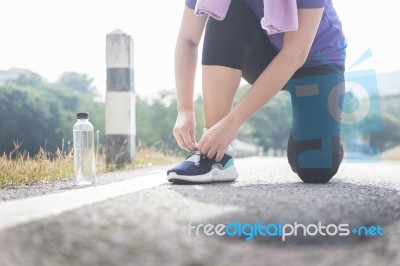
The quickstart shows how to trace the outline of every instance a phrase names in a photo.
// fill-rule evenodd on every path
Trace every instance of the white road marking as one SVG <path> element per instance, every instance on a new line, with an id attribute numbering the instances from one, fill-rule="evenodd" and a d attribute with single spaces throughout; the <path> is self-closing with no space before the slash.
<path id="1" fill-rule="evenodd" d="M 8 201 L 0 204 L 0 231 L 45 218 L 89 205 L 134 192 L 158 186 L 168 182 L 165 173 L 158 174 L 138 177 L 106 185 L 84 188 L 70 191 L 38 196 L 22 199 Z"/>

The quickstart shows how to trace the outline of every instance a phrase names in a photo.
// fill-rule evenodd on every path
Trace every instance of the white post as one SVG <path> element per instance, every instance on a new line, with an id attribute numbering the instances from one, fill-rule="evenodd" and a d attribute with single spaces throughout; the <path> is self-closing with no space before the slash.
<path id="1" fill-rule="evenodd" d="M 133 53 L 133 42 L 132 37 L 120 30 L 115 30 L 107 35 L 106 42 L 107 87 L 106 96 L 106 113 L 105 117 L 106 121 L 105 129 L 106 139 L 106 158 L 107 164 L 120 164 L 132 161 L 135 153 L 136 121 L 135 120 L 135 95 L 134 86 Z"/>

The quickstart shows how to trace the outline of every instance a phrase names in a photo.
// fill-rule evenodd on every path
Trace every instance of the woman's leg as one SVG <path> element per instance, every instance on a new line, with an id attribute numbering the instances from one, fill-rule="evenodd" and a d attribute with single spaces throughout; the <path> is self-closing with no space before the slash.
<path id="1" fill-rule="evenodd" d="M 287 153 L 289 162 L 293 171 L 297 173 L 302 180 L 306 183 L 324 183 L 329 181 L 336 173 L 343 158 L 343 150 L 340 138 L 341 103 L 333 101 L 337 100 L 334 93 L 344 93 L 344 73 L 342 72 L 328 74 L 304 77 L 292 79 L 287 85 L 287 89 L 291 95 L 293 111 L 293 120 L 288 142 L 288 149 Z"/>
<path id="2" fill-rule="evenodd" d="M 261 27 L 258 20 L 248 6 L 241 0 L 232 0 L 227 15 L 223 21 L 219 21 L 210 17 L 207 23 L 203 47 L 202 67 L 203 75 L 202 79 L 203 85 L 203 94 L 205 121 L 205 127 L 210 128 L 225 116 L 231 109 L 234 97 L 242 76 L 250 83 L 252 84 L 275 56 L 276 52 L 268 40 Z"/>
<path id="3" fill-rule="evenodd" d="M 203 71 L 203 93 L 205 120 L 206 129 L 211 127 L 228 114 L 232 107 L 233 99 L 241 78 L 243 76 L 251 85 L 275 56 L 276 52 L 261 28 L 259 21 L 243 0 L 232 0 L 227 15 L 223 21 L 219 21 L 209 18 L 206 26 L 202 57 Z M 195 154 L 191 155 L 188 159 L 168 171 L 169 180 L 173 182 L 210 182 L 233 181 L 238 177 L 231 152 L 227 152 L 217 165 L 215 160 Z"/>
<path id="4" fill-rule="evenodd" d="M 204 112 L 205 122 L 205 128 L 210 128 L 227 115 L 231 109 L 234 97 L 242 76 L 241 70 L 231 68 L 222 66 L 209 66 L 205 65 L 202 69 L 203 77 L 202 83 L 203 93 Z"/>

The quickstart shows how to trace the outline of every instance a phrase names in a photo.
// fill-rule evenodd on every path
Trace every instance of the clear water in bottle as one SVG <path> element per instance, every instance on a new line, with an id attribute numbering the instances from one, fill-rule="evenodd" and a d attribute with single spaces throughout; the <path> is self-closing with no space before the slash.
<path id="1" fill-rule="evenodd" d="M 95 180 L 95 157 L 94 138 L 94 134 L 93 125 L 89 121 L 89 113 L 77 113 L 77 121 L 73 127 L 74 154 L 75 177 L 77 185 L 88 185 L 92 184 Z"/>

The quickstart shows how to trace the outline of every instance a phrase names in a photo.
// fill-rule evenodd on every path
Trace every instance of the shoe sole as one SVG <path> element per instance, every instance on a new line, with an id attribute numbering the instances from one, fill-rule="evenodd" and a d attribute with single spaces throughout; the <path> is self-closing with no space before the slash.
<path id="1" fill-rule="evenodd" d="M 237 179 L 238 177 L 238 173 L 235 166 L 233 165 L 226 169 L 213 168 L 209 173 L 202 175 L 192 176 L 182 175 L 178 175 L 174 172 L 169 173 L 168 178 L 167 176 L 168 181 L 178 184 L 185 184 L 202 183 L 225 182 L 231 182 Z"/>

